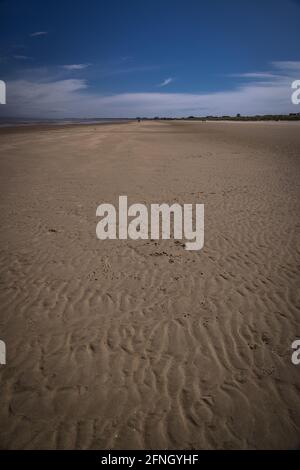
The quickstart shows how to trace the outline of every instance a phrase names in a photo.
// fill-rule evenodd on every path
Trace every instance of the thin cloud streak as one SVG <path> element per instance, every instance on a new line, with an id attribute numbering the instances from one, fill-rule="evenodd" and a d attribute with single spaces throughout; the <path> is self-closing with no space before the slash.
<path id="1" fill-rule="evenodd" d="M 48 32 L 46 31 L 36 31 L 38 32 L 34 32 L 30 34 L 31 37 L 35 37 L 44 36 L 48 34 Z"/>
<path id="2" fill-rule="evenodd" d="M 164 81 L 157 85 L 160 87 L 164 87 L 171 83 L 172 81 L 173 83 L 173 78 L 170 77 L 170 78 L 165 79 Z"/>
<path id="3" fill-rule="evenodd" d="M 30 60 L 33 58 L 28 56 L 22 55 L 14 55 L 13 58 L 17 60 Z"/>
<path id="4" fill-rule="evenodd" d="M 280 78 L 280 76 L 269 72 L 251 72 L 249 73 L 241 73 L 231 74 L 229 75 L 230 77 L 252 79 L 261 79 L 276 78 Z"/>
<path id="5" fill-rule="evenodd" d="M 86 68 L 90 66 L 90 64 L 71 64 L 69 65 L 63 65 L 62 68 L 65 68 L 63 69 L 71 71 L 76 70 L 81 70 Z"/>
<path id="6" fill-rule="evenodd" d="M 107 77 L 117 75 L 127 74 L 140 73 L 156 70 L 160 68 L 160 66 L 156 65 L 140 65 L 142 66 L 136 65 L 138 66 L 122 67 L 108 67 L 101 72 L 100 75 L 102 77 Z"/>
<path id="7" fill-rule="evenodd" d="M 273 61 L 272 64 L 275 68 L 286 71 L 288 70 L 291 71 L 300 71 L 300 61 Z"/>

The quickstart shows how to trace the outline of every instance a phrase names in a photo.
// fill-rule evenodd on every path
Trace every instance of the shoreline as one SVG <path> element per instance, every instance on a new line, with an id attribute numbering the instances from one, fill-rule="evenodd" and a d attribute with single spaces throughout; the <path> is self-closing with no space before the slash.
<path id="1" fill-rule="evenodd" d="M 35 132 L 53 130 L 76 129 L 94 127 L 100 126 L 119 125 L 129 124 L 135 121 L 133 120 L 131 121 L 125 121 L 127 122 L 120 121 L 112 122 L 106 121 L 108 122 L 86 123 L 87 124 L 81 123 L 51 124 L 47 123 L 44 124 L 40 123 L 36 124 L 16 125 L 0 126 L 0 134 L 12 133 L 16 133 L 20 132 L 22 133 L 27 132 Z"/>
<path id="2" fill-rule="evenodd" d="M 67 128 L 93 127 L 97 126 L 127 124 L 138 123 L 137 119 L 132 118 L 127 120 L 107 121 L 91 123 L 90 122 L 86 123 L 81 122 L 79 123 L 60 123 L 62 124 L 55 123 L 51 124 L 47 123 L 25 124 L 16 124 L 0 125 L 0 134 L 6 133 L 4 131 L 13 132 L 17 132 L 19 129 L 31 131 L 48 130 L 57 130 Z M 282 124 L 287 125 L 300 125 L 300 120 L 281 120 L 277 121 L 273 120 L 259 120 L 255 121 L 249 120 L 204 120 L 172 119 L 149 119 L 151 118 L 145 120 L 141 119 L 140 122 L 148 123 L 183 123 L 196 124 L 209 123 L 214 124 L 218 123 L 231 124 L 249 124 L 253 125 L 255 124 L 259 125 L 263 124 L 270 125 L 274 125 L 278 126 Z"/>

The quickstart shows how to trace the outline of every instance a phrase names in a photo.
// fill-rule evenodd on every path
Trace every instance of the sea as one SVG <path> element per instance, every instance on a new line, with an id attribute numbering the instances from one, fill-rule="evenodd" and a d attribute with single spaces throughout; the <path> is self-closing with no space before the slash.
<path id="1" fill-rule="evenodd" d="M 0 128 L 7 127 L 25 126 L 42 125 L 56 125 L 65 125 L 76 124 L 81 125 L 116 123 L 120 123 L 132 121 L 134 119 L 122 118 L 88 118 L 84 119 L 78 118 L 49 119 L 23 118 L 8 118 L 0 117 Z"/>

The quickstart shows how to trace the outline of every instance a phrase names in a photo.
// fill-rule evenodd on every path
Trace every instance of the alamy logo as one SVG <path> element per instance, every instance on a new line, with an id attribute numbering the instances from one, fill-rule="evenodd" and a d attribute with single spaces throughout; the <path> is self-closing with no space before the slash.
<path id="1" fill-rule="evenodd" d="M 5 365 L 6 363 L 6 346 L 4 341 L 0 340 L 0 365 Z"/>
<path id="2" fill-rule="evenodd" d="M 177 203 L 171 205 L 165 204 L 150 204 L 150 217 L 146 205 L 138 203 L 132 205 L 128 207 L 127 196 L 119 196 L 118 228 L 117 225 L 117 212 L 113 204 L 105 203 L 99 205 L 96 211 L 96 216 L 102 217 L 98 223 L 96 229 L 97 238 L 101 240 L 110 239 L 125 239 L 129 238 L 133 240 L 144 239 L 171 239 L 172 225 L 174 239 L 181 240 L 186 239 L 185 248 L 188 250 L 201 250 L 204 245 L 204 204 L 195 204 L 195 208 L 193 211 L 193 204 L 185 204 L 182 206 Z M 130 216 L 131 220 L 127 220 Z M 193 225 L 193 218 L 195 222 Z"/>
<path id="3" fill-rule="evenodd" d="M 292 342 L 291 348 L 295 351 L 292 353 L 291 360 L 294 365 L 299 365 L 300 363 L 300 340 L 298 339 Z"/>
<path id="4" fill-rule="evenodd" d="M 293 104 L 297 105 L 300 104 L 300 80 L 295 80 L 292 84 L 291 88 L 295 90 L 292 94 L 291 99 Z"/>
<path id="5" fill-rule="evenodd" d="M 0 104 L 6 104 L 6 85 L 4 81 L 0 80 Z"/>

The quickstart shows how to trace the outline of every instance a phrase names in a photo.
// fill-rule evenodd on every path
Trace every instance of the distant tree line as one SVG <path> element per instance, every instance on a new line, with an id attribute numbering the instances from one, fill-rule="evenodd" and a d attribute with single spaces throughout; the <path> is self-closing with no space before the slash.
<path id="1" fill-rule="evenodd" d="M 153 118 L 148 118 L 144 117 L 142 118 L 138 117 L 137 120 L 184 120 L 207 121 L 223 121 L 227 120 L 232 121 L 296 121 L 300 120 L 300 113 L 278 114 L 254 115 L 248 116 L 244 116 L 239 113 L 234 116 L 227 115 L 219 116 L 207 115 L 209 116 L 198 116 L 178 117 L 174 118 L 168 117 L 161 117 L 157 116 Z"/>

